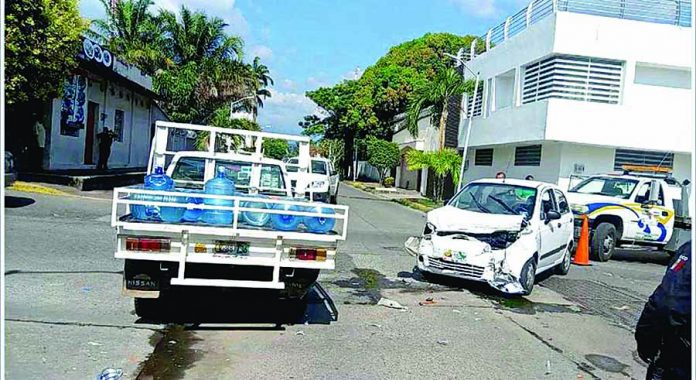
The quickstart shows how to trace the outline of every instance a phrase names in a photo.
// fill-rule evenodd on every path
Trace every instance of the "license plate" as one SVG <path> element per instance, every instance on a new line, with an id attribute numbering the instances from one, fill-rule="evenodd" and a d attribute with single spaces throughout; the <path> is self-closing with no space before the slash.
<path id="1" fill-rule="evenodd" d="M 247 256 L 249 253 L 250 242 L 226 241 L 216 241 L 213 251 L 214 254 L 222 255 L 227 256 Z"/>

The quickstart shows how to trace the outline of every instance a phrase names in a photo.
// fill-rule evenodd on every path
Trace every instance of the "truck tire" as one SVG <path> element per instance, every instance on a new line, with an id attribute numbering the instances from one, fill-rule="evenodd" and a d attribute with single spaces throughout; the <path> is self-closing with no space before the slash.
<path id="1" fill-rule="evenodd" d="M 163 303 L 162 298 L 134 298 L 134 307 L 136 315 L 141 318 L 151 321 L 158 321 L 163 314 Z"/>
<path id="2" fill-rule="evenodd" d="M 319 274 L 319 270 L 309 269 L 304 269 L 296 268 L 293 277 L 286 278 L 284 281 L 285 285 L 285 289 L 281 292 L 281 296 L 285 298 L 299 300 L 303 299 L 317 279 Z"/>
<path id="3" fill-rule="evenodd" d="M 603 222 L 596 227 L 590 246 L 591 246 L 591 253 L 593 258 L 601 262 L 605 262 L 609 260 L 614 253 L 617 239 L 617 231 L 615 226 L 611 223 Z"/>
<path id="4" fill-rule="evenodd" d="M 520 277 L 520 282 L 525 291 L 521 295 L 529 295 L 532 293 L 535 281 L 536 264 L 536 260 L 533 256 L 523 265 Z"/>

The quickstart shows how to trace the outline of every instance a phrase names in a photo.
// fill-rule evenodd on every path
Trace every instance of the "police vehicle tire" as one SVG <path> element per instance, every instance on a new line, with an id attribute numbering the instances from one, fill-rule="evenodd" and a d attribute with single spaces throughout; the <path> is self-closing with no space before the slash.
<path id="1" fill-rule="evenodd" d="M 520 282 L 524 290 L 525 291 L 521 294 L 526 296 L 531 294 L 533 290 L 535 279 L 536 265 L 536 261 L 534 257 L 532 257 L 523 265 L 520 277 Z"/>
<path id="2" fill-rule="evenodd" d="M 565 254 L 562 262 L 557 265 L 554 269 L 555 274 L 560 275 L 567 275 L 569 271 L 571 265 L 572 257 L 573 244 L 571 241 L 565 251 Z"/>
<path id="3" fill-rule="evenodd" d="M 591 251 L 593 258 L 601 262 L 605 262 L 609 260 L 614 253 L 616 245 L 617 235 L 616 227 L 610 223 L 605 222 L 599 224 L 595 230 L 591 243 Z"/>

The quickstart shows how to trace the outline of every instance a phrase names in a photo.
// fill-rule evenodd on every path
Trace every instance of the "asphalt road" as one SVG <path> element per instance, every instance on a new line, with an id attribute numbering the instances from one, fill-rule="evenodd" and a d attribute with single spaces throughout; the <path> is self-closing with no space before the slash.
<path id="1" fill-rule="evenodd" d="M 123 368 L 124 378 L 187 379 L 233 378 L 238 379 L 376 379 L 409 378 L 549 379 L 590 378 L 613 379 L 644 378 L 645 367 L 636 357 L 631 328 L 645 300 L 659 282 L 668 257 L 658 252 L 622 251 L 610 262 L 572 268 L 569 276 L 542 278 L 531 297 L 509 300 L 480 285 L 461 281 L 424 282 L 413 270 L 415 260 L 402 249 L 407 236 L 420 234 L 425 220 L 423 214 L 343 185 L 339 202 L 351 206 L 348 242 L 341 244 L 336 270 L 323 273 L 305 313 L 292 313 L 263 294 L 226 293 L 177 299 L 198 323 L 152 324 L 137 319 L 132 310 L 132 301 L 120 295 L 122 263 L 112 257 L 114 237 L 109 224 L 110 201 L 9 192 L 6 197 L 6 378 L 11 379 L 63 379 L 92 378 L 105 367 Z M 375 305 L 383 296 L 409 308 L 403 311 Z M 281 326 L 269 322 L 268 316 L 285 321 Z M 433 298 L 433 305 L 418 305 L 428 298 Z M 322 288 L 329 298 L 321 300 Z"/>

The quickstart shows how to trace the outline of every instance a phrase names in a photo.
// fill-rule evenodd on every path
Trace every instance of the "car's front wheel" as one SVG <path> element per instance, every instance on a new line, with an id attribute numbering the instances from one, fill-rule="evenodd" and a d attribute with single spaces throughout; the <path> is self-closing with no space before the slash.
<path id="1" fill-rule="evenodd" d="M 567 248 L 563 257 L 563 261 L 555 267 L 555 273 L 559 275 L 566 275 L 569 271 L 571 265 L 572 257 L 573 244 L 569 243 Z"/>
<path id="2" fill-rule="evenodd" d="M 520 282 L 524 290 L 522 294 L 525 295 L 531 295 L 535 282 L 536 262 L 535 257 L 531 257 L 523 266 L 520 278 Z"/>

